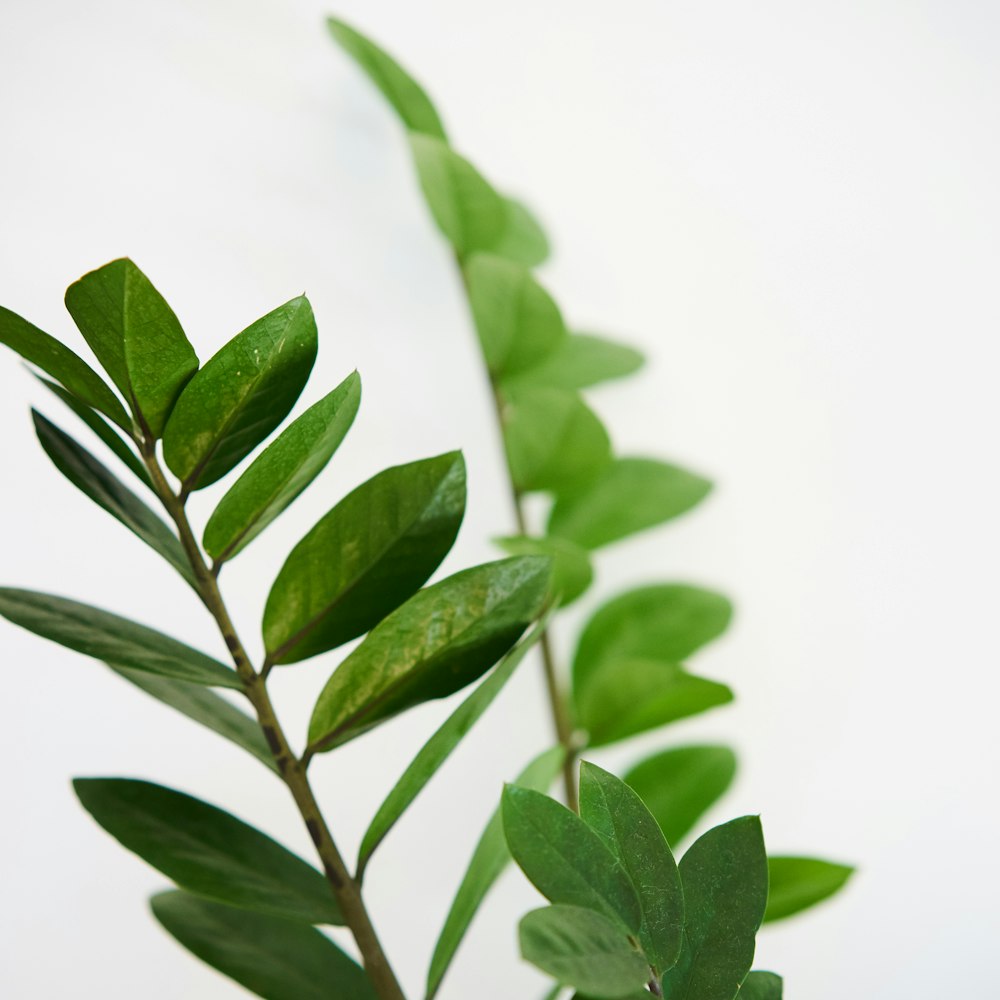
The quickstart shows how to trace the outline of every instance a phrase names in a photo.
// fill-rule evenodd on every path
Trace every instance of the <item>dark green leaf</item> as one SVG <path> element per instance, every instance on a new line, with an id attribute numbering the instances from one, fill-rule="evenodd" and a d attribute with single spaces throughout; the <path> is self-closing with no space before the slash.
<path id="1" fill-rule="evenodd" d="M 781 977 L 771 972 L 763 971 L 751 971 L 741 986 L 738 994 L 739 1000 L 782 1000 L 783 992 L 783 985 Z"/>
<path id="2" fill-rule="evenodd" d="M 70 349 L 8 309 L 0 306 L 0 342 L 12 349 L 26 361 L 48 374 L 62 384 L 69 393 L 103 413 L 124 430 L 131 431 L 132 422 L 121 403 L 112 390 L 92 368 Z"/>
<path id="3" fill-rule="evenodd" d="M 686 916 L 684 943 L 680 960 L 663 978 L 663 993 L 666 1000 L 733 1000 L 737 989 L 751 967 L 755 948 L 755 936 L 762 920 L 767 898 L 767 863 L 759 818 L 748 815 L 714 828 L 697 840 L 682 859 L 679 866 L 685 896 Z"/>
<path id="4" fill-rule="evenodd" d="M 548 533 L 571 539 L 589 549 L 598 548 L 681 515 L 699 503 L 709 492 L 711 484 L 701 477 L 668 463 L 642 458 L 621 458 L 610 464 L 599 478 L 574 493 L 560 495 L 550 517 Z"/>
<path id="5" fill-rule="evenodd" d="M 455 152 L 443 141 L 425 134 L 411 133 L 410 140 L 421 188 L 437 225 L 460 256 L 493 247 L 501 237 L 507 220 L 507 210 L 504 201 L 469 161 Z"/>
<path id="6" fill-rule="evenodd" d="M 198 360 L 173 311 L 139 268 L 130 259 L 118 259 L 85 275 L 66 290 L 66 305 L 78 327 L 99 361 L 132 406 L 136 416 L 154 437 L 159 437 L 181 390 L 198 367 Z"/>
<path id="7" fill-rule="evenodd" d="M 520 921 L 519 934 L 521 953 L 524 958 L 564 984 L 584 990 L 594 998 L 623 998 L 642 987 L 650 977 L 650 967 L 643 955 L 632 946 L 627 935 L 620 926 L 598 912 L 573 905 L 556 905 L 528 912 Z"/>
<path id="8" fill-rule="evenodd" d="M 55 465 L 64 476 L 94 502 L 112 515 L 172 565 L 189 584 L 196 586 L 190 564 L 178 538 L 161 519 L 92 455 L 70 437 L 34 409 L 32 414 L 37 435 L 43 448 Z"/>
<path id="9" fill-rule="evenodd" d="M 732 782 L 737 766 L 735 754 L 726 746 L 689 746 L 669 750 L 653 755 L 635 766 L 624 775 L 624 780 L 638 793 L 658 822 L 668 842 L 675 846 L 689 833 L 700 818 L 724 793 Z"/>
<path id="10" fill-rule="evenodd" d="M 680 954 L 684 921 L 684 899 L 677 866 L 659 826 L 638 795 L 620 779 L 588 762 L 582 762 L 580 781 L 580 816 L 600 837 L 625 868 L 637 893 L 642 913 L 639 940 L 650 965 L 660 974 L 675 964 Z M 579 981 L 571 985 L 594 991 Z"/>
<path id="11" fill-rule="evenodd" d="M 625 869 L 600 838 L 577 815 L 546 795 L 516 786 L 508 786 L 504 792 L 502 803 L 504 831 L 511 854 L 531 882 L 552 902 L 580 906 L 600 912 L 620 922 L 630 932 L 637 932 L 641 923 L 641 912 L 634 888 Z"/>
<path id="12" fill-rule="evenodd" d="M 423 590 L 383 620 L 338 667 L 319 696 L 309 727 L 309 746 L 312 751 L 330 750 L 398 713 L 427 700 L 448 696 L 478 678 L 512 647 L 530 622 L 540 614 L 548 588 L 549 560 L 525 555 L 479 566 L 461 572 Z"/>
<path id="13" fill-rule="evenodd" d="M 769 894 L 764 921 L 768 922 L 785 918 L 811 907 L 835 894 L 843 887 L 854 871 L 853 867 L 810 857 L 772 856 L 768 858 L 769 878 Z"/>
<path id="14" fill-rule="evenodd" d="M 159 675 L 205 685 L 243 689 L 235 671 L 202 653 L 159 632 L 94 607 L 57 596 L 25 590 L 0 587 L 0 615 L 28 630 L 91 657 Z"/>
<path id="15" fill-rule="evenodd" d="M 517 376 L 518 384 L 530 384 L 577 390 L 632 374 L 642 366 L 644 359 L 641 353 L 631 347 L 590 334 L 574 333 L 566 337 L 551 354 Z"/>
<path id="16" fill-rule="evenodd" d="M 530 538 L 525 535 L 495 539 L 496 544 L 509 553 L 515 555 L 539 554 L 552 558 L 552 576 L 551 591 L 553 598 L 557 598 L 561 607 L 573 602 L 587 590 L 593 579 L 593 571 L 587 551 L 567 540 L 556 538 Z"/>
<path id="17" fill-rule="evenodd" d="M 77 779 L 73 783 L 78 799 L 97 822 L 120 843 L 189 892 L 232 906 L 310 923 L 344 923 L 331 888 L 321 873 L 266 835 L 224 811 L 198 799 L 149 782 L 118 778 Z"/>
<path id="18" fill-rule="evenodd" d="M 438 939 L 428 973 L 427 1000 L 433 1000 L 448 968 L 474 916 L 486 895 L 511 860 L 504 834 L 501 813 L 499 807 L 491 817 L 476 847 Z M 516 786 L 542 792 L 549 788 L 562 767 L 565 755 L 562 747 L 555 747 L 537 756 L 515 780 Z"/>
<path id="19" fill-rule="evenodd" d="M 433 573 L 453 545 L 465 508 L 465 465 L 460 453 L 452 452 L 437 457 L 387 469 L 358 487 L 327 513 L 293 549 L 274 582 L 265 607 L 263 633 L 270 660 L 277 663 L 291 663 L 324 652 L 366 632 L 415 593 Z"/>
<path id="20" fill-rule="evenodd" d="M 271 444 L 254 461 L 224 496 L 210 517 L 204 533 L 204 548 L 218 563 L 236 555 L 297 498 L 327 464 L 345 437 L 356 415 L 360 401 L 361 383 L 356 371 L 329 394 L 302 414 Z"/>
<path id="21" fill-rule="evenodd" d="M 535 267 L 543 263 L 550 255 L 549 241 L 541 225 L 526 205 L 514 198 L 505 197 L 506 219 L 500 240 L 491 248 L 493 253 L 529 267 Z"/>
<path id="22" fill-rule="evenodd" d="M 250 912 L 201 899 L 180 891 L 156 895 L 151 901 L 153 913 L 166 930 L 186 948 L 204 962 L 266 1000 L 375 1000 L 377 996 L 362 969 L 321 932 L 305 923 Z"/>
<path id="23" fill-rule="evenodd" d="M 206 487 L 230 471 L 283 421 L 305 386 L 317 354 L 317 333 L 311 305 L 303 295 L 263 316 L 230 341 L 206 363 L 183 390 L 164 432 L 164 461 L 189 490 Z"/>

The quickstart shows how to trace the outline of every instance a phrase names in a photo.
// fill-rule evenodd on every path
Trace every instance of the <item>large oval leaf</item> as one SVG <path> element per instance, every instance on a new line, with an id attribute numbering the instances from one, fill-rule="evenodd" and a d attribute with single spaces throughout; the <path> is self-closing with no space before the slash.
<path id="1" fill-rule="evenodd" d="M 838 892 L 855 871 L 853 867 L 816 858 L 791 856 L 772 856 L 768 858 L 769 878 L 769 895 L 764 920 L 769 922 L 789 917 L 821 902 Z"/>
<path id="2" fill-rule="evenodd" d="M 237 335 L 206 363 L 185 388 L 164 431 L 164 460 L 181 481 L 187 491 L 210 485 L 232 469 L 280 424 L 297 400 L 308 379 L 317 352 L 317 331 L 311 307 L 305 296 L 299 296 L 261 318 Z"/>
<path id="3" fill-rule="evenodd" d="M 264 612 L 263 634 L 270 661 L 289 664 L 323 652 L 366 632 L 416 592 L 432 574 L 452 546 L 465 509 L 465 468 L 461 453 L 452 452 L 438 457 L 387 469 L 358 487 L 325 515 L 291 552 L 272 586 Z"/>
<path id="4" fill-rule="evenodd" d="M 577 390 L 632 374 L 643 365 L 643 355 L 633 348 L 592 334 L 574 333 L 563 339 L 553 352 L 517 376 L 517 383 L 540 385 Z"/>
<path id="5" fill-rule="evenodd" d="M 427 700 L 448 696 L 478 678 L 513 646 L 530 622 L 540 614 L 548 589 L 549 560 L 528 555 L 470 568 L 421 591 L 382 621 L 338 667 L 320 694 L 309 727 L 309 749 L 315 752 L 336 747 L 396 714 Z"/>

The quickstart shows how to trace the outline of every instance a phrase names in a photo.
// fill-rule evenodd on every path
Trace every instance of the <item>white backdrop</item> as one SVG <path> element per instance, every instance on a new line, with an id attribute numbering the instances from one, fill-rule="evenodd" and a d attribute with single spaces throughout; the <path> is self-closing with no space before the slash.
<path id="1" fill-rule="evenodd" d="M 996 993 L 996 723 L 996 363 L 1000 147 L 996 126 L 1000 14 L 983 0 L 592 2 L 340 0 L 337 10 L 393 50 L 429 86 L 459 146 L 499 184 L 528 198 L 553 232 L 557 253 L 543 273 L 573 324 L 624 336 L 651 356 L 643 377 L 593 394 L 621 451 L 663 454 L 714 476 L 719 489 L 695 515 L 602 554 L 594 599 L 635 580 L 690 579 L 730 592 L 740 611 L 732 633 L 699 659 L 700 669 L 737 687 L 738 704 L 646 742 L 650 748 L 688 738 L 732 740 L 743 756 L 740 783 L 712 818 L 761 811 L 771 848 L 855 861 L 862 871 L 839 900 L 761 936 L 758 965 L 785 973 L 789 999 L 985 997 Z M 116 255 L 131 254 L 172 302 L 203 359 L 253 318 L 306 289 L 321 323 L 321 355 L 306 402 L 358 367 L 366 387 L 357 426 L 323 480 L 223 575 L 243 632 L 257 635 L 256 613 L 285 551 L 339 495 L 383 466 L 463 446 L 471 473 L 469 516 L 446 570 L 492 556 L 486 539 L 511 527 L 477 352 L 448 255 L 423 209 L 398 122 L 321 29 L 326 3 L 252 0 L 5 0 L 0 19 L 0 302 L 78 345 L 60 299 L 68 282 Z M 239 997 L 241 991 L 183 954 L 146 914 L 144 898 L 164 881 L 107 837 L 76 805 L 70 775 L 125 774 L 152 778 L 216 801 L 309 853 L 284 791 L 251 760 L 79 657 L 6 625 L 2 631 L 4 794 L 0 996 L 34 1000 L 65 995 L 106 1000 Z M 61 480 L 33 440 L 26 410 L 31 402 L 71 424 L 6 351 L 0 361 L 3 455 L 2 582 L 79 596 L 220 651 L 197 602 L 143 546 Z M 548 736 L 537 670 L 527 667 L 386 844 L 369 871 L 371 904 L 401 978 L 416 997 L 451 892 L 499 788 Z M 431 706 L 317 764 L 316 783 L 349 856 L 381 796 L 448 706 Z M 512 872 L 475 925 L 442 996 L 533 997 L 541 980 L 515 958 L 514 921 L 538 897 Z M 275 685 L 282 709 L 300 732 L 330 658 L 281 672 Z M 642 750 L 632 745 L 600 759 L 621 767 Z"/>

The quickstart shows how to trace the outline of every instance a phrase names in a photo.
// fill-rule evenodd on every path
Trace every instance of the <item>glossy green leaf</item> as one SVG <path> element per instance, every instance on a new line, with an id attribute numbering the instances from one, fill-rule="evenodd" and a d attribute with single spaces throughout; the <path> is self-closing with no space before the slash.
<path id="1" fill-rule="evenodd" d="M 548 587 L 549 560 L 526 555 L 478 566 L 461 572 L 421 591 L 382 621 L 338 667 L 319 696 L 309 727 L 309 746 L 312 751 L 330 750 L 398 713 L 430 699 L 448 696 L 480 677 L 511 648 L 529 624 L 541 613 Z"/>
<path id="2" fill-rule="evenodd" d="M 378 45 L 341 20 L 331 17 L 326 22 L 332 36 L 338 43 L 359 65 L 393 108 L 408 129 L 444 140 L 446 135 L 438 113 L 423 88 L 390 56 Z"/>
<path id="3" fill-rule="evenodd" d="M 854 871 L 854 867 L 809 857 L 781 856 L 770 856 L 768 860 L 770 883 L 769 895 L 764 920 L 769 922 L 785 918 L 811 907 L 837 893 L 846 883 Z"/>
<path id="4" fill-rule="evenodd" d="M 580 906 L 597 911 L 619 922 L 630 932 L 637 932 L 641 923 L 641 911 L 635 891 L 625 869 L 600 838 L 580 817 L 546 795 L 516 786 L 507 786 L 502 797 L 502 812 L 505 835 L 512 856 L 536 888 L 552 902 Z"/>
<path id="5" fill-rule="evenodd" d="M 553 352 L 567 336 L 565 325 L 557 305 L 526 267 L 491 253 L 476 253 L 464 265 L 464 274 L 470 306 L 484 356 L 491 375 L 496 381 L 528 369 Z"/>
<path id="6" fill-rule="evenodd" d="M 204 548 L 219 563 L 236 555 L 296 499 L 328 463 L 350 429 L 359 407 L 361 391 L 360 377 L 354 372 L 332 392 L 308 409 L 259 455 L 224 496 L 211 515 L 204 532 Z"/>
<path id="7" fill-rule="evenodd" d="M 563 339 L 556 349 L 530 368 L 517 375 L 518 384 L 542 385 L 572 390 L 584 389 L 603 382 L 627 376 L 640 369 L 644 361 L 643 355 L 633 348 L 592 334 L 574 333 Z"/>
<path id="8" fill-rule="evenodd" d="M 628 936 L 619 925 L 593 910 L 571 905 L 555 905 L 529 912 L 519 922 L 519 938 L 522 957 L 562 983 L 584 990 L 593 998 L 623 998 L 641 988 L 650 977 L 649 962 L 630 944 Z"/>
<path id="9" fill-rule="evenodd" d="M 782 1000 L 783 992 L 783 982 L 780 976 L 768 971 L 751 971 L 740 987 L 738 995 L 739 1000 Z"/>
<path id="10" fill-rule="evenodd" d="M 376 1000 L 377 995 L 362 969 L 321 932 L 305 923 L 243 910 L 202 899 L 181 891 L 158 894 L 150 901 L 153 913 L 162 926 L 182 945 L 204 962 L 266 1000 Z"/>
<path id="11" fill-rule="evenodd" d="M 69 348 L 8 309 L 0 306 L 0 342 L 13 350 L 26 361 L 57 380 L 72 395 L 103 413 L 124 430 L 131 431 L 132 421 L 114 392 L 92 368 Z"/>
<path id="12" fill-rule="evenodd" d="M 425 134 L 411 133 L 410 140 L 421 188 L 437 225 L 460 257 L 481 250 L 487 250 L 494 246 L 502 236 L 507 220 L 507 209 L 503 199 L 470 162 L 451 149 L 444 141 Z"/>
<path id="13" fill-rule="evenodd" d="M 111 663 L 109 667 L 117 674 L 149 695 L 249 752 L 277 774 L 277 766 L 259 725 L 255 720 L 215 692 L 203 686 L 126 667 L 121 667 Z"/>
<path id="14" fill-rule="evenodd" d="M 243 689 L 235 671 L 202 653 L 166 635 L 95 607 L 53 595 L 10 588 L 0 588 L 0 614 L 15 624 L 85 655 L 135 669 L 204 685 Z"/>
<path id="15" fill-rule="evenodd" d="M 682 858 L 679 865 L 686 904 L 686 920 L 684 942 L 679 962 L 662 978 L 664 1000 L 733 1000 L 738 986 L 750 971 L 755 949 L 755 936 L 763 918 L 768 888 L 767 863 L 759 818 L 746 816 L 714 828 L 697 840 Z"/>
<path id="16" fill-rule="evenodd" d="M 543 263 L 550 255 L 550 247 L 548 238 L 542 226 L 525 204 L 518 200 L 510 197 L 505 197 L 506 221 L 499 240 L 491 249 L 497 255 L 530 267 L 536 267 Z"/>
<path id="17" fill-rule="evenodd" d="M 386 469 L 354 490 L 317 523 L 293 549 L 272 586 L 264 611 L 263 634 L 269 658 L 276 663 L 292 663 L 328 650 L 368 631 L 418 590 L 439 565 L 454 543 L 465 508 L 465 466 L 461 453 L 451 452 L 437 457 Z"/>
<path id="18" fill-rule="evenodd" d="M 259 912 L 317 924 L 344 923 L 331 888 L 323 874 L 260 831 L 220 809 L 191 796 L 150 782 L 119 778 L 77 778 L 73 783 L 78 798 L 97 823 L 128 849 L 189 892 L 219 902 Z"/>
<path id="19" fill-rule="evenodd" d="M 189 490 L 202 488 L 221 478 L 272 433 L 290 411 L 308 380 L 317 353 L 317 331 L 311 306 L 305 296 L 299 296 L 254 322 L 220 349 L 189 382 L 182 393 L 164 431 L 163 449 L 165 462 Z"/>
<path id="20" fill-rule="evenodd" d="M 589 762 L 582 762 L 580 776 L 580 815 L 622 863 L 636 891 L 642 913 L 639 941 L 650 964 L 659 975 L 675 964 L 680 954 L 684 921 L 684 900 L 678 869 L 660 827 L 639 796 L 620 779 Z M 594 991 L 580 982 L 572 982 L 574 986 Z"/>
<path id="21" fill-rule="evenodd" d="M 658 753 L 644 760 L 625 773 L 624 780 L 637 792 L 658 822 L 669 844 L 676 845 L 690 832 L 701 817 L 728 789 L 735 775 L 737 764 L 735 753 L 727 747 L 703 745 L 680 747 Z"/>
<path id="22" fill-rule="evenodd" d="M 159 437 L 181 390 L 197 369 L 198 360 L 173 311 L 144 274 L 130 259 L 122 258 L 111 262 L 83 276 L 66 290 L 66 305 L 78 327 L 101 364 L 129 402 L 137 418 L 153 437 Z"/>
<path id="23" fill-rule="evenodd" d="M 588 552 L 570 541 L 556 538 L 532 538 L 524 536 L 514 536 L 495 539 L 495 543 L 511 555 L 526 555 L 535 554 L 549 557 L 552 561 L 551 595 L 562 607 L 570 604 L 584 593 L 593 581 L 593 570 Z"/>
<path id="24" fill-rule="evenodd" d="M 189 584 L 196 586 L 191 566 L 178 538 L 161 519 L 92 455 L 68 435 L 33 409 L 32 414 L 37 436 L 43 448 L 54 464 L 64 476 L 95 503 L 112 515 L 172 565 Z"/>
<path id="25" fill-rule="evenodd" d="M 671 464 L 644 458 L 621 458 L 608 465 L 597 479 L 575 492 L 561 494 L 553 508 L 547 533 L 568 538 L 589 549 L 598 548 L 677 517 L 697 505 L 709 492 L 711 484 L 701 477 Z"/>
<path id="26" fill-rule="evenodd" d="M 521 387 L 503 393 L 502 420 L 507 457 L 514 486 L 519 492 L 550 491 L 559 493 L 578 488 L 599 478 L 611 461 L 611 444 L 604 426 L 578 394 L 560 389 Z"/>

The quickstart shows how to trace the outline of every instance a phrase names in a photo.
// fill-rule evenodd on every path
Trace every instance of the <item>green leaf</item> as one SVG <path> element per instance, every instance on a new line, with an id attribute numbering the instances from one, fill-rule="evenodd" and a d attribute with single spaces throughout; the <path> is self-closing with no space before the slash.
<path id="1" fill-rule="evenodd" d="M 329 883 L 321 873 L 265 834 L 222 810 L 196 798 L 150 782 L 120 778 L 76 778 L 73 783 L 78 798 L 97 823 L 123 845 L 187 891 L 215 901 L 258 912 L 317 924 L 344 923 Z"/>
<path id="2" fill-rule="evenodd" d="M 438 113 L 423 88 L 390 56 L 378 45 L 341 20 L 331 17 L 326 20 L 330 34 L 357 63 L 379 90 L 409 130 L 446 140 L 445 132 Z"/>
<path id="3" fill-rule="evenodd" d="M 235 556 L 298 497 L 328 463 L 351 427 L 360 403 L 361 385 L 359 375 L 355 371 L 332 392 L 302 414 L 271 444 L 252 463 L 225 495 L 211 515 L 204 533 L 204 548 L 219 563 Z"/>
<path id="4" fill-rule="evenodd" d="M 562 983 L 584 990 L 594 998 L 623 998 L 642 987 L 650 977 L 649 963 L 632 945 L 620 926 L 598 912 L 573 905 L 555 905 L 529 912 L 519 922 L 519 937 L 522 957 Z"/>
<path id="5" fill-rule="evenodd" d="M 553 508 L 547 533 L 568 538 L 589 549 L 595 549 L 677 517 L 697 505 L 709 492 L 711 484 L 701 477 L 673 465 L 655 460 L 639 458 L 622 458 L 608 465 L 597 479 L 574 493 L 561 494 Z"/>
<path id="6" fill-rule="evenodd" d="M 449 717 L 421 749 L 379 808 L 363 838 L 359 853 L 356 878 L 360 881 L 372 854 L 398 820 L 498 695 L 526 654 L 535 644 L 547 626 L 552 614 L 552 609 L 538 621 L 532 632 L 504 657 L 496 668 Z"/>
<path id="7" fill-rule="evenodd" d="M 686 905 L 686 919 L 684 943 L 680 960 L 663 978 L 664 1000 L 733 1000 L 735 992 L 751 967 L 755 948 L 755 936 L 762 920 L 767 898 L 767 863 L 759 818 L 747 816 L 714 828 L 697 840 L 684 856 L 679 865 Z"/>
<path id="8" fill-rule="evenodd" d="M 738 993 L 739 1000 L 782 1000 L 783 992 L 783 983 L 781 977 L 771 972 L 763 971 L 751 971 L 743 982 Z"/>
<path id="9" fill-rule="evenodd" d="M 543 491 L 563 492 L 576 489 L 600 476 L 611 461 L 611 448 L 607 430 L 578 394 L 560 389 L 522 387 L 505 391 L 501 410 L 507 458 L 515 488 L 520 492 Z M 549 532 L 576 541 L 562 532 Z"/>
<path id="10" fill-rule="evenodd" d="M 111 262 L 83 276 L 66 290 L 66 305 L 78 327 L 99 361 L 131 405 L 137 419 L 153 437 L 159 437 L 181 390 L 197 369 L 198 360 L 173 311 L 139 268 L 130 259 L 122 258 Z"/>
<path id="11" fill-rule="evenodd" d="M 703 745 L 680 747 L 656 754 L 644 760 L 625 773 L 624 779 L 639 795 L 657 820 L 669 844 L 676 845 L 690 832 L 700 818 L 728 789 L 735 775 L 737 763 L 735 755 L 728 747 Z"/>
<path id="12" fill-rule="evenodd" d="M 572 390 L 584 389 L 603 382 L 624 377 L 637 371 L 644 362 L 643 354 L 633 348 L 592 334 L 574 333 L 563 339 L 554 351 L 517 376 L 517 383 L 547 386 Z"/>
<path id="13" fill-rule="evenodd" d="M 507 786 L 502 797 L 502 812 L 505 835 L 512 856 L 536 888 L 552 902 L 585 907 L 618 921 L 630 932 L 637 932 L 641 923 L 641 911 L 635 891 L 625 869 L 596 833 L 574 813 L 546 795 L 516 786 Z"/>
<path id="14" fill-rule="evenodd" d="M 573 602 L 588 589 L 593 580 L 593 571 L 588 552 L 573 543 L 559 538 L 531 538 L 524 535 L 494 539 L 497 545 L 512 555 L 526 555 L 535 554 L 550 557 L 552 562 L 551 596 L 559 601 L 559 606 L 565 606 Z"/>
<path id="15" fill-rule="evenodd" d="M 501 812 L 499 807 L 491 817 L 474 851 L 437 942 L 428 973 L 427 1000 L 433 1000 L 465 934 L 476 912 L 490 889 L 511 860 L 504 833 Z M 516 786 L 542 792 L 548 789 L 562 768 L 566 752 L 560 747 L 554 747 L 534 758 L 515 780 Z"/>
<path id="16" fill-rule="evenodd" d="M 488 369 L 495 381 L 528 369 L 552 353 L 567 336 L 564 322 L 556 303 L 525 266 L 490 253 L 476 253 L 464 265 L 464 276 L 471 310 Z"/>
<path id="17" fill-rule="evenodd" d="M 0 306 L 0 342 L 13 350 L 30 364 L 45 372 L 64 386 L 69 393 L 103 413 L 124 430 L 131 432 L 132 422 L 121 403 L 112 390 L 94 370 L 76 354 L 57 340 L 6 308 Z"/>
<path id="18" fill-rule="evenodd" d="M 855 871 L 853 867 L 810 857 L 772 856 L 768 858 L 769 878 L 769 894 L 764 921 L 769 922 L 785 918 L 811 907 L 837 893 Z"/>
<path id="19" fill-rule="evenodd" d="M 430 699 L 446 697 L 477 679 L 510 649 L 528 625 L 540 614 L 548 587 L 549 560 L 525 555 L 470 568 L 421 591 L 383 620 L 339 666 L 320 694 L 309 727 L 309 749 L 314 752 L 332 749 L 398 713 Z"/>
<path id="20" fill-rule="evenodd" d="M 272 433 L 290 411 L 308 380 L 317 353 L 317 331 L 310 303 L 303 295 L 277 308 L 249 326 L 220 349 L 189 382 L 180 397 L 163 434 L 164 460 L 188 491 L 205 487 L 220 479 Z"/>
<path id="21" fill-rule="evenodd" d="M 236 672 L 204 654 L 164 634 L 97 608 L 58 596 L 10 588 L 0 588 L 0 614 L 15 624 L 76 651 L 103 661 L 193 683 L 242 690 L 242 684 Z"/>
<path id="22" fill-rule="evenodd" d="M 659 975 L 675 964 L 680 954 L 684 921 L 684 900 L 678 869 L 660 827 L 639 796 L 626 784 L 615 776 L 588 762 L 582 762 L 580 781 L 580 815 L 622 863 L 637 893 L 642 913 L 639 941 L 650 964 Z M 575 986 L 593 991 L 582 983 L 572 982 Z"/>
<path id="23" fill-rule="evenodd" d="M 180 891 L 158 894 L 150 901 L 153 913 L 162 926 L 182 945 L 204 962 L 266 1000 L 375 1000 L 377 995 L 362 969 L 321 932 L 305 923 L 255 913 L 204 900 Z"/>
<path id="24" fill-rule="evenodd" d="M 212 690 L 199 685 L 130 668 L 117 666 L 111 662 L 109 667 L 117 674 L 149 695 L 246 750 L 276 773 L 278 769 L 261 729 L 256 721 Z"/>
<path id="25" fill-rule="evenodd" d="M 506 219 L 502 233 L 498 241 L 492 248 L 493 253 L 529 267 L 536 267 L 544 262 L 550 255 L 550 245 L 544 229 L 527 206 L 517 199 L 505 196 Z"/>
<path id="26" fill-rule="evenodd" d="M 465 467 L 461 453 L 451 452 L 441 456 L 387 469 L 358 487 L 323 517 L 290 552 L 271 589 L 264 612 L 263 633 L 269 659 L 276 663 L 293 663 L 333 648 L 366 632 L 410 597 L 424 584 L 452 548 L 465 508 Z"/>
<path id="27" fill-rule="evenodd" d="M 574 693 L 579 724 L 590 733 L 590 746 L 603 746 L 733 701 L 733 693 L 726 685 L 690 674 L 679 665 L 639 659 L 606 662 Z"/>
<path id="28" fill-rule="evenodd" d="M 504 201 L 469 161 L 455 152 L 442 140 L 425 134 L 411 133 L 410 140 L 421 188 L 437 225 L 460 257 L 479 250 L 487 250 L 494 246 L 502 236 L 507 220 L 507 209 Z"/>
<path id="29" fill-rule="evenodd" d="M 92 455 L 68 435 L 36 411 L 31 410 L 37 436 L 45 452 L 64 476 L 95 503 L 112 515 L 174 567 L 193 588 L 196 584 L 189 561 L 178 538 L 161 519 Z"/>

